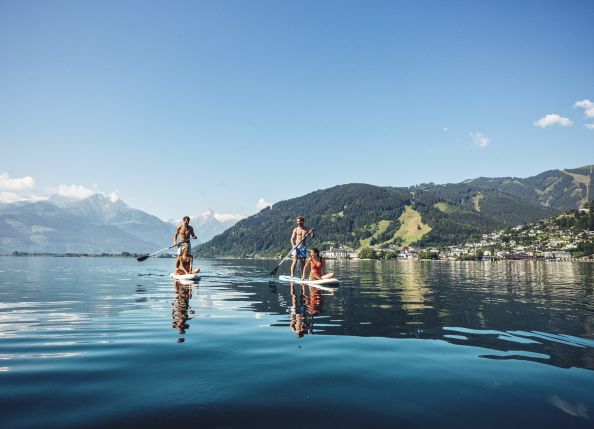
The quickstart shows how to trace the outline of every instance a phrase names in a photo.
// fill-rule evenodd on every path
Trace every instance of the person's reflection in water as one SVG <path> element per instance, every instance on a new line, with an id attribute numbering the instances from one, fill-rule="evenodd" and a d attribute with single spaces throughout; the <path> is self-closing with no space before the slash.
<path id="1" fill-rule="evenodd" d="M 291 281 L 290 289 L 291 297 L 290 320 L 290 328 L 296 333 L 298 337 L 303 337 L 306 329 L 305 324 L 305 320 L 307 316 L 307 310 L 305 304 L 305 286 L 296 285 Z M 299 294 L 295 293 L 298 289 Z"/>
<path id="2" fill-rule="evenodd" d="M 312 326 L 313 324 L 313 316 L 320 314 L 321 312 L 324 301 L 324 296 L 321 290 L 316 288 L 312 286 L 309 286 L 308 307 L 308 312 L 312 317 Z"/>
<path id="3" fill-rule="evenodd" d="M 176 281 L 174 286 L 176 294 L 176 298 L 172 305 L 172 326 L 174 329 L 178 329 L 180 335 L 184 335 L 189 326 L 186 322 L 191 319 L 190 314 L 192 313 L 190 308 L 189 301 L 192 297 L 192 285 L 183 284 L 182 282 Z M 186 341 L 182 336 L 176 341 L 180 343 Z"/>
<path id="4" fill-rule="evenodd" d="M 291 329 L 296 333 L 298 337 L 302 337 L 306 334 L 313 334 L 314 322 L 314 316 L 320 314 L 324 299 L 320 290 L 310 286 L 302 285 L 297 285 L 291 283 L 290 291 L 291 295 L 290 324 Z"/>

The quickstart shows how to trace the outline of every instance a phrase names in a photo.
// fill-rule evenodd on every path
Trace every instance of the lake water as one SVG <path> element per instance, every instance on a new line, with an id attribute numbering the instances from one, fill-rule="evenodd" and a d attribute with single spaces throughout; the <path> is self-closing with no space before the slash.
<path id="1" fill-rule="evenodd" d="M 594 264 L 517 262 L 485 263 L 463 262 L 352 261 L 328 263 L 342 281 L 338 288 L 326 290 L 274 282 L 268 274 L 277 261 L 198 261 L 204 274 L 198 285 L 181 285 L 167 277 L 174 260 L 107 258 L 0 257 L 0 428 L 149 427 L 285 427 L 546 428 L 594 428 Z M 287 264 L 278 273 L 287 274 Z"/>

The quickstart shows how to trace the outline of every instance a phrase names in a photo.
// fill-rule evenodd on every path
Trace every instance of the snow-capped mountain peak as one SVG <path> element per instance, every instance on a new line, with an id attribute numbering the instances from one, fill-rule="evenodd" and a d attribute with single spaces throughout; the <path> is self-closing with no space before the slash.
<path id="1" fill-rule="evenodd" d="M 237 214 L 223 214 L 215 213 L 215 218 L 220 222 L 237 222 L 245 218 L 246 218 L 246 216 Z"/>
<path id="2" fill-rule="evenodd" d="M 213 209 L 209 209 L 198 215 L 194 216 L 190 215 L 191 223 L 194 227 L 197 234 L 201 242 L 206 242 L 216 235 L 221 233 L 239 221 L 247 217 L 246 215 L 216 213 Z M 166 221 L 171 224 L 178 225 L 183 221 L 180 219 L 175 219 Z"/>

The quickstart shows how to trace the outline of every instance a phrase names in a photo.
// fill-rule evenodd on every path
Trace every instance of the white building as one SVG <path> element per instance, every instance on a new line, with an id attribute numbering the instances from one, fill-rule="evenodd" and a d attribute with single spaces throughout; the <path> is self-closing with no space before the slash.
<path id="1" fill-rule="evenodd" d="M 332 249 L 324 251 L 321 252 L 321 254 L 324 258 L 331 259 L 347 259 L 349 258 L 352 251 L 351 249 L 344 249 L 332 248 Z"/>

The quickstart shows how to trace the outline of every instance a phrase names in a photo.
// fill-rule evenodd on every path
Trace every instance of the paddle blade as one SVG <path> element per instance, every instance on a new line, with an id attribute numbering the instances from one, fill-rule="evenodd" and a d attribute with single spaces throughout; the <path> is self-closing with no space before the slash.
<path id="1" fill-rule="evenodd" d="M 138 262 L 142 262 L 149 258 L 149 255 L 143 255 L 145 256 L 138 257 L 137 260 Z"/>
<path id="2" fill-rule="evenodd" d="M 276 274 L 278 270 L 279 266 L 276 267 L 268 274 L 272 276 L 276 275 Z"/>

